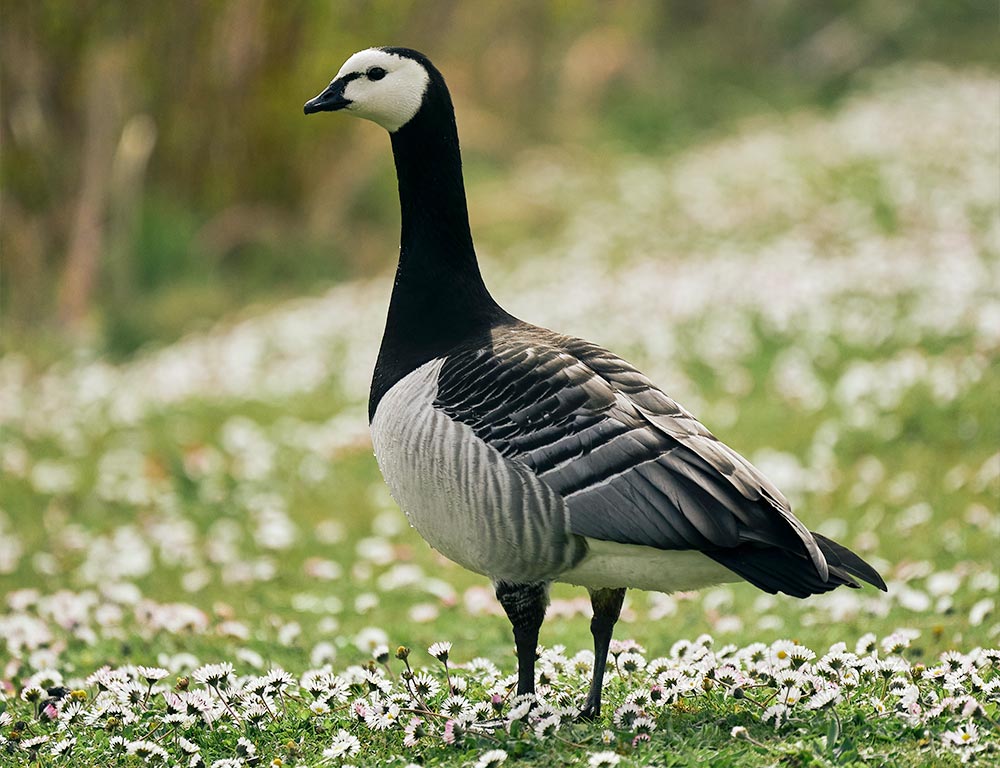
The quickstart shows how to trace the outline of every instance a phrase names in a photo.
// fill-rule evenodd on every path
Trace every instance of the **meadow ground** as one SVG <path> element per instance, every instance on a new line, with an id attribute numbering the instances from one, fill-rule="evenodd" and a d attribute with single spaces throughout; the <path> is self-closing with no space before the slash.
<path id="1" fill-rule="evenodd" d="M 889 592 L 845 590 L 803 602 L 736 584 L 692 594 L 629 593 L 607 682 L 605 714 L 593 725 L 573 722 L 592 662 L 585 593 L 557 585 L 543 633 L 537 706 L 513 698 L 513 642 L 486 580 L 439 559 L 408 526 L 382 484 L 368 444 L 364 401 L 391 280 L 345 284 L 322 296 L 254 312 L 120 365 L 83 355 L 40 370 L 30 353 L 0 358 L 0 594 L 0 765 L 101 766 L 500 765 L 745 766 L 998 764 L 1000 681 L 998 594 L 1000 448 L 1000 245 L 996 86 L 991 76 L 929 69 L 886 74 L 831 116 L 801 114 L 746 126 L 729 138 L 671 158 L 530 156 L 503 185 L 472 187 L 473 213 L 503 204 L 543 211 L 561 226 L 520 239 L 489 225 L 479 243 L 488 282 L 501 303 L 520 317 L 600 342 L 630 359 L 781 486 L 806 524 L 858 550 L 885 574 Z M 499 716 L 502 728 L 476 726 Z"/>

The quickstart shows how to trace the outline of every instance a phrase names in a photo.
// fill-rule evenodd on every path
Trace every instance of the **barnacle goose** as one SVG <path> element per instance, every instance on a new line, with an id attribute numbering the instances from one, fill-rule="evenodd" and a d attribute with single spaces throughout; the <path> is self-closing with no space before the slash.
<path id="1" fill-rule="evenodd" d="M 401 206 L 401 249 L 384 333 L 370 389 L 369 418 L 375 454 L 390 491 L 419 533 L 444 556 L 493 580 L 498 599 L 512 623 L 518 658 L 518 694 L 533 693 L 536 646 L 553 580 L 587 587 L 593 604 L 594 677 L 580 716 L 597 717 L 609 644 L 627 587 L 668 592 L 745 579 L 764 591 L 806 597 L 863 580 L 885 591 L 885 584 L 874 568 L 843 546 L 809 530 L 795 517 L 782 493 L 750 463 L 719 440 L 633 366 L 600 346 L 522 322 L 503 310 L 489 294 L 479 271 L 470 230 L 453 105 L 442 75 L 423 54 L 406 48 L 371 48 L 351 56 L 324 91 L 304 105 L 305 114 L 342 110 L 376 122 L 390 132 Z"/>

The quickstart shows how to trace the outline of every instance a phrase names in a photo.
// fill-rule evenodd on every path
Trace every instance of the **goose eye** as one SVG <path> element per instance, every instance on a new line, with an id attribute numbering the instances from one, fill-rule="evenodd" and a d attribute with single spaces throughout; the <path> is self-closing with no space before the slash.
<path id="1" fill-rule="evenodd" d="M 386 76 L 387 72 L 384 68 L 376 66 L 369 69 L 366 73 L 369 80 L 376 81 L 383 79 Z"/>

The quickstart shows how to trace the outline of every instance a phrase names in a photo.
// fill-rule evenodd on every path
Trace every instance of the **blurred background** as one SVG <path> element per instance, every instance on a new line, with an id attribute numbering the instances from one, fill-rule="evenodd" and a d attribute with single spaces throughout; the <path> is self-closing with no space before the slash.
<path id="1" fill-rule="evenodd" d="M 610 155 L 669 155 L 728 132 L 740 121 L 803 109 L 830 110 L 876 71 L 908 62 L 937 62 L 960 68 L 997 68 L 995 4 L 969 0 L 755 0 L 624 2 L 402 0 L 340 3 L 315 0 L 219 0 L 215 2 L 3 1 L 0 34 L 0 165 L 1 351 L 28 347 L 54 357 L 76 344 L 120 360 L 149 345 L 162 345 L 255 303 L 268 305 L 290 296 L 321 293 L 336 283 L 392 268 L 398 240 L 398 215 L 388 142 L 380 129 L 353 119 L 304 118 L 300 105 L 324 87 L 350 53 L 375 44 L 405 45 L 425 51 L 446 75 L 457 107 L 476 235 L 499 248 L 526 232 L 539 236 L 560 227 L 559 209 L 503 194 L 503 180 L 543 155 L 586 166 Z"/>

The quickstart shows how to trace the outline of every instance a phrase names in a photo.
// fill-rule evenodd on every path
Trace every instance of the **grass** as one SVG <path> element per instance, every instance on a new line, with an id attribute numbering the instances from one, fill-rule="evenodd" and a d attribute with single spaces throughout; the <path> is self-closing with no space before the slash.
<path id="1" fill-rule="evenodd" d="M 485 270 L 497 296 L 521 316 L 600 341 L 631 358 L 730 444 L 753 459 L 786 493 L 804 522 L 865 554 L 887 578 L 889 594 L 843 590 L 808 601 L 768 596 L 745 584 L 669 596 L 629 593 L 599 722 L 576 724 L 568 714 L 586 692 L 589 609 L 579 590 L 557 584 L 542 636 L 540 706 L 494 731 L 469 727 L 469 719 L 521 714 L 509 690 L 514 663 L 510 633 L 485 580 L 437 557 L 408 526 L 384 489 L 366 439 L 364 399 L 389 281 L 360 282 L 234 320 L 119 365 L 83 354 L 38 371 L 30 354 L 0 357 L 0 594 L 0 765 L 199 765 L 329 765 L 487 765 L 487 757 L 525 765 L 721 766 L 940 765 L 996 761 L 998 704 L 997 619 L 1000 456 L 996 215 L 996 155 L 992 81 L 974 74 L 920 73 L 890 77 L 831 116 L 754 127 L 670 161 L 628 158 L 512 176 L 512 191 L 558 201 L 563 229 L 509 248 L 481 241 Z M 413 692 L 406 667 L 429 673 L 435 692 Z M 450 641 L 447 668 L 425 649 Z"/>

